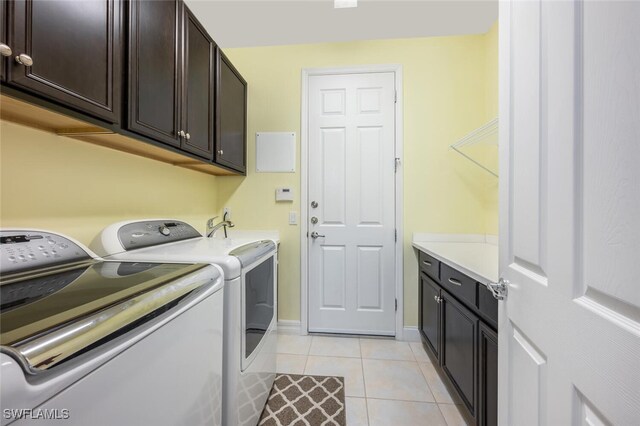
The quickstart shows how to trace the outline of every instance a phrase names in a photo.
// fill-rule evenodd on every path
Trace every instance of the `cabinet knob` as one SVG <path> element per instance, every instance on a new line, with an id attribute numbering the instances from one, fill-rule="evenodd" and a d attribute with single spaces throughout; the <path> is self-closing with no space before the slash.
<path id="1" fill-rule="evenodd" d="M 33 60 L 30 56 L 23 53 L 15 57 L 16 62 L 22 65 L 29 67 L 33 65 Z"/>
<path id="2" fill-rule="evenodd" d="M 218 150 L 218 154 L 221 155 L 223 155 L 223 150 Z"/>
<path id="3" fill-rule="evenodd" d="M 179 136 L 181 137 L 185 137 L 185 132 L 182 130 L 181 129 L 178 133 Z"/>
<path id="4" fill-rule="evenodd" d="M 186 132 L 185 137 L 188 141 L 190 139 L 190 135 L 191 134 L 187 133 Z"/>
<path id="5" fill-rule="evenodd" d="M 3 43 L 0 43 L 0 55 L 3 56 L 7 57 L 12 55 L 12 49 L 7 45 Z"/>

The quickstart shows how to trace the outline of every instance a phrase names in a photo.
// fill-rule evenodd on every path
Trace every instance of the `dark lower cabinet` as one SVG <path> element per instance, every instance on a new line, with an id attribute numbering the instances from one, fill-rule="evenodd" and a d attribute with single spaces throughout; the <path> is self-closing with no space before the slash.
<path id="1" fill-rule="evenodd" d="M 184 100 L 183 127 L 185 135 L 182 139 L 181 148 L 209 160 L 213 160 L 214 138 L 214 81 L 215 59 L 215 44 L 208 34 L 190 11 L 185 6 L 184 15 L 184 81 L 183 86 Z"/>
<path id="2" fill-rule="evenodd" d="M 476 397 L 477 393 L 477 377 L 476 372 L 477 358 L 476 349 L 477 345 L 478 319 L 475 315 L 446 292 L 442 292 L 442 301 L 441 305 L 442 317 L 442 332 L 441 339 L 442 343 L 441 360 L 442 369 L 452 382 L 473 417 L 477 415 Z"/>
<path id="3" fill-rule="evenodd" d="M 121 40 L 121 2 L 117 0 L 67 1 L 50 0 L 46 1 L 27 0 L 6 1 L 7 29 L 8 35 L 6 43 L 13 51 L 11 57 L 7 57 L 6 80 L 7 84 L 111 123 L 120 122 L 122 45 Z"/>
<path id="4" fill-rule="evenodd" d="M 439 359 L 440 347 L 440 306 L 439 302 L 440 294 L 440 290 L 437 284 L 422 271 L 420 274 L 420 286 L 419 290 L 420 304 L 419 320 L 420 326 L 419 328 L 424 342 L 428 345 L 436 359 Z"/>
<path id="5" fill-rule="evenodd" d="M 178 147 L 180 146 L 180 132 L 182 124 L 181 107 L 182 66 L 181 25 L 182 3 L 178 1 L 143 1 L 129 1 L 128 52 L 128 106 L 127 129 L 158 141 Z"/>
<path id="6" fill-rule="evenodd" d="M 217 94 L 217 130 L 215 162 L 230 167 L 242 173 L 246 172 L 246 125 L 247 103 L 247 85 L 244 79 L 222 52 L 218 48 L 218 83 L 216 88 Z"/>
<path id="7" fill-rule="evenodd" d="M 497 425 L 497 398 L 498 386 L 497 382 L 498 378 L 498 338 L 497 333 L 485 325 L 481 323 L 479 329 L 479 345 L 478 349 L 479 357 L 479 383 L 478 424 L 481 426 L 492 426 Z"/>
<path id="8" fill-rule="evenodd" d="M 460 406 L 467 421 L 475 425 L 488 426 L 497 426 L 498 339 L 495 329 L 497 322 L 497 302 L 483 284 L 478 283 L 442 262 L 434 261 L 430 256 L 420 253 L 419 260 L 427 259 L 429 270 L 422 263 L 419 268 L 419 330 L 423 344 L 427 348 L 442 378 L 462 402 Z"/>

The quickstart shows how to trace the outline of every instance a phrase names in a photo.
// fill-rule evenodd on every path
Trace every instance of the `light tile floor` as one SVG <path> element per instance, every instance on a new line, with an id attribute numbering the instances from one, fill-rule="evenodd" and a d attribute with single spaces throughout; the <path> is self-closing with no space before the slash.
<path id="1" fill-rule="evenodd" d="M 281 373 L 318 375 L 335 375 L 344 377 L 348 426 L 418 425 L 431 426 L 462 426 L 466 425 L 453 399 L 442 382 L 420 342 L 402 342 L 386 339 L 286 335 L 281 333 L 278 337 L 277 370 Z"/>

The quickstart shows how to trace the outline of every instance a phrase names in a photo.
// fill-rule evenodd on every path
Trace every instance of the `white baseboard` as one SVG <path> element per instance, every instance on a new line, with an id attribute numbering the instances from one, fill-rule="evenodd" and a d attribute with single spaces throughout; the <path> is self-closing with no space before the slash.
<path id="1" fill-rule="evenodd" d="M 420 337 L 419 332 L 417 326 L 405 326 L 403 329 L 403 334 L 402 339 L 403 341 L 412 342 L 416 342 L 420 341 Z"/>
<path id="2" fill-rule="evenodd" d="M 301 333 L 301 322 L 298 320 L 279 320 L 277 324 L 279 334 L 300 335 Z"/>
<path id="3" fill-rule="evenodd" d="M 294 335 L 301 335 L 301 322 L 297 320 L 279 320 L 277 324 L 279 334 Z M 420 341 L 420 337 L 417 326 L 405 326 L 403 329 L 403 336 L 398 336 L 398 340 L 410 342 L 416 342 Z"/>

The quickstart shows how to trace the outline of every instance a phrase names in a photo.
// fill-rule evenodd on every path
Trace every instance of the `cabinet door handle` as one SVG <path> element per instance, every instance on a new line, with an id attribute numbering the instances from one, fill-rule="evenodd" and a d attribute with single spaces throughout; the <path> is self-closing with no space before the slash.
<path id="1" fill-rule="evenodd" d="M 460 286 L 463 284 L 458 280 L 453 278 L 449 278 L 448 281 L 452 284 L 457 285 L 455 286 Z"/>
<path id="2" fill-rule="evenodd" d="M 429 267 L 432 266 L 432 263 L 428 261 L 423 261 L 424 264 Z"/>
<path id="3" fill-rule="evenodd" d="M 12 49 L 7 45 L 3 43 L 0 43 L 0 55 L 3 56 L 8 57 L 12 55 Z"/>
<path id="4" fill-rule="evenodd" d="M 23 53 L 15 57 L 16 62 L 22 65 L 29 67 L 33 65 L 33 60 L 30 56 Z"/>

